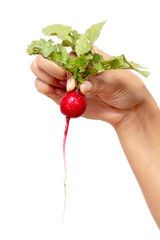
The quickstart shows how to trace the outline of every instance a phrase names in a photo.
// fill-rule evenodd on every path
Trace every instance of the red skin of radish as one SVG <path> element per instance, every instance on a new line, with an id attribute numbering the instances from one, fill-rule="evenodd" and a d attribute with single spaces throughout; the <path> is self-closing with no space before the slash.
<path id="1" fill-rule="evenodd" d="M 64 96 L 61 100 L 60 105 L 60 109 L 62 113 L 63 114 L 67 117 L 70 118 L 76 118 L 81 116 L 85 111 L 87 106 L 87 102 L 85 97 L 77 88 L 76 90 L 69 92 L 65 95 Z"/>

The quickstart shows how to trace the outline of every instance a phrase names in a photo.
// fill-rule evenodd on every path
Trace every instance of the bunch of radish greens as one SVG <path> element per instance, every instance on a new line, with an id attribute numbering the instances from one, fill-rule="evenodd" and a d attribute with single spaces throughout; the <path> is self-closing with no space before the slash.
<path id="1" fill-rule="evenodd" d="M 69 123 L 70 118 L 76 118 L 82 115 L 85 111 L 87 107 L 86 97 L 80 92 L 79 88 L 81 83 L 88 77 L 108 70 L 119 69 L 132 69 L 140 73 L 145 77 L 149 76 L 149 71 L 143 71 L 143 67 L 136 63 L 127 61 L 124 55 L 116 57 L 112 57 L 108 60 L 104 60 L 102 56 L 96 53 L 92 54 L 93 44 L 98 38 L 103 27 L 106 21 L 92 25 L 89 29 L 86 30 L 84 34 L 79 34 L 76 30 L 72 30 L 71 27 L 60 24 L 49 25 L 41 30 L 47 36 L 56 36 L 63 41 L 60 43 L 56 43 L 51 39 L 47 40 L 41 39 L 38 41 L 33 41 L 28 47 L 26 52 L 30 55 L 37 54 L 41 54 L 45 58 L 53 62 L 59 66 L 72 74 L 76 84 L 76 89 L 73 91 L 68 93 L 61 99 L 60 106 L 61 111 L 66 117 L 66 124 L 63 145 L 64 166 L 65 170 L 65 178 L 64 182 L 65 194 L 65 205 L 66 203 L 66 181 L 67 175 L 65 153 L 65 146 Z M 74 58 L 68 55 L 67 47 L 72 49 L 78 57 Z"/>

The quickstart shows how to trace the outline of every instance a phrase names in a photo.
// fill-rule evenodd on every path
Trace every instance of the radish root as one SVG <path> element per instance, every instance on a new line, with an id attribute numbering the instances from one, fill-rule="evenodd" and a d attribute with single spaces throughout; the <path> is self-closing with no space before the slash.
<path id="1" fill-rule="evenodd" d="M 63 214 L 63 218 L 62 222 L 64 222 L 64 219 L 66 207 L 66 198 L 67 182 L 67 170 L 66 157 L 65 152 L 66 146 L 66 142 L 67 136 L 69 125 L 70 118 L 68 117 L 66 117 L 66 122 L 64 134 L 63 145 L 63 152 L 64 168 L 64 196 L 65 194 L 64 199 L 64 207 Z"/>

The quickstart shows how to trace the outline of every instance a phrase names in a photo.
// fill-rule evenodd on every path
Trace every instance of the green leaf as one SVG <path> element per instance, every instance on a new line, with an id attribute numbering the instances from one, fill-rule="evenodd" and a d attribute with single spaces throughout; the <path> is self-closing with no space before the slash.
<path id="1" fill-rule="evenodd" d="M 83 77 L 83 81 L 88 77 L 96 74 L 102 72 L 109 70 L 120 69 L 132 69 L 138 72 L 145 77 L 147 77 L 149 76 L 149 72 L 147 71 L 142 71 L 143 67 L 136 63 L 130 62 L 127 61 L 124 55 L 123 55 L 116 57 L 111 57 L 109 60 L 105 61 L 101 55 L 95 53 L 94 55 L 93 53 L 93 58 L 88 64 L 85 71 L 79 74 L 78 77 L 80 74 L 82 79 Z"/>
<path id="2" fill-rule="evenodd" d="M 32 43 L 28 46 L 27 51 L 28 54 L 31 55 L 36 54 L 40 54 L 44 57 L 54 62 L 61 67 L 65 69 L 66 69 L 66 65 L 68 60 L 68 53 L 65 47 L 64 47 L 60 44 L 53 45 L 54 42 L 51 40 L 45 41 L 47 40 L 41 39 L 38 41 L 32 41 Z"/>
<path id="3" fill-rule="evenodd" d="M 76 70 L 75 61 L 76 59 L 72 57 L 68 56 L 67 62 L 65 66 L 65 69 L 73 75 L 74 75 L 74 74 Z"/>
<path id="4" fill-rule="evenodd" d="M 72 39 L 72 45 L 73 43 L 75 47 L 76 44 L 76 40 L 77 41 L 81 34 L 79 34 L 76 30 L 72 30 L 69 34 L 69 35 Z"/>
<path id="5" fill-rule="evenodd" d="M 108 60 L 103 62 L 103 65 L 105 70 L 118 69 L 132 69 L 138 72 L 145 77 L 148 77 L 149 76 L 149 72 L 147 71 L 142 71 L 141 69 L 145 68 L 145 69 L 147 68 L 143 67 L 136 63 L 127 61 L 124 55 L 122 55 L 118 57 L 112 57 L 112 58 Z"/>
<path id="6" fill-rule="evenodd" d="M 150 75 L 149 71 L 143 71 L 140 69 L 148 69 L 145 67 L 143 67 L 138 64 L 133 62 L 133 61 L 129 62 L 128 62 L 131 68 L 129 69 L 132 69 L 138 72 L 145 77 L 148 77 Z"/>
<path id="7" fill-rule="evenodd" d="M 82 34 L 76 42 L 75 51 L 78 56 L 80 56 L 89 51 L 93 48 L 90 46 L 88 37 L 84 34 Z"/>
<path id="8" fill-rule="evenodd" d="M 76 58 L 75 63 L 76 67 L 80 69 L 79 70 L 80 72 L 84 72 L 87 65 L 92 58 L 93 60 L 93 57 L 91 53 L 87 54 L 86 54 Z"/>
<path id="9" fill-rule="evenodd" d="M 96 53 L 94 53 L 93 56 L 93 60 L 91 62 L 91 67 L 92 65 L 94 69 L 95 67 L 98 71 L 99 72 L 104 71 L 104 69 L 103 64 L 104 60 L 102 56 Z"/>
<path id="10" fill-rule="evenodd" d="M 63 40 L 73 41 L 72 40 L 70 36 L 69 37 L 69 33 L 70 33 L 72 29 L 71 27 L 60 24 L 53 24 L 55 25 L 50 25 L 42 29 L 42 31 L 46 36 L 50 36 L 55 35 L 59 38 Z"/>
<path id="11" fill-rule="evenodd" d="M 75 48 L 76 40 L 79 38 L 80 34 L 78 34 L 76 30 L 72 30 L 72 28 L 71 27 L 60 24 L 53 24 L 55 25 L 50 25 L 42 29 L 42 31 L 45 35 L 49 36 L 53 36 L 54 35 L 58 37 L 58 38 L 62 40 L 62 45 L 66 47 L 70 47 L 74 50 Z"/>
<path id="12" fill-rule="evenodd" d="M 103 65 L 105 70 L 118 69 L 129 68 L 129 65 L 127 61 L 126 63 L 126 60 L 124 56 L 125 55 L 120 55 L 122 56 L 115 57 L 115 56 L 110 58 L 109 60 L 103 62 Z"/>
<path id="13" fill-rule="evenodd" d="M 98 38 L 103 27 L 106 22 L 106 21 L 102 22 L 92 25 L 89 29 L 86 30 L 85 35 L 87 35 L 88 38 L 90 42 L 90 45 L 92 45 Z"/>
<path id="14" fill-rule="evenodd" d="M 59 50 L 58 54 L 61 62 L 66 63 L 68 58 L 68 53 L 65 47 L 64 48 L 61 44 L 57 44 Z"/>
<path id="15" fill-rule="evenodd" d="M 74 79 L 79 80 L 77 81 L 82 82 L 84 81 L 83 77 L 83 73 L 85 72 L 88 65 L 91 59 L 93 59 L 93 55 L 90 53 L 86 53 L 88 54 L 85 54 L 81 56 L 76 58 L 75 60 L 75 64 L 76 68 L 75 70 Z"/>
<path id="16" fill-rule="evenodd" d="M 32 41 L 32 43 L 28 46 L 27 51 L 28 54 L 31 55 L 36 54 L 40 54 L 44 56 L 44 57 L 48 57 L 54 50 L 56 53 L 57 49 L 56 45 L 53 45 L 54 42 L 51 39 L 47 41 L 43 39 L 38 40 L 40 41 Z"/>
<path id="17" fill-rule="evenodd" d="M 80 35 L 80 36 L 76 42 L 76 45 L 75 50 L 78 56 L 79 56 L 91 50 L 93 46 L 93 44 L 97 39 L 98 38 L 103 27 L 106 21 L 92 25 L 89 29 L 86 30 L 85 34 Z"/>

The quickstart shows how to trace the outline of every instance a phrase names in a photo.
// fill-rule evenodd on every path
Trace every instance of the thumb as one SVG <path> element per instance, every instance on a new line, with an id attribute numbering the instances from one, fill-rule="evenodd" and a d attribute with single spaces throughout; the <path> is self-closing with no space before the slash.
<path id="1" fill-rule="evenodd" d="M 102 92 L 102 81 L 98 81 L 97 78 L 90 77 L 90 79 L 89 77 L 87 81 L 86 79 L 83 83 L 80 84 L 80 90 L 84 95 L 89 96 L 93 96 L 97 95 Z M 67 87 L 66 85 L 67 92 L 69 92 L 75 89 L 76 85 L 75 81 L 72 75 L 73 74 L 67 73 Z"/>
<path id="2" fill-rule="evenodd" d="M 101 86 L 100 82 L 102 81 L 97 81 L 94 77 L 94 79 L 85 80 L 80 86 L 80 90 L 84 95 L 89 96 L 93 96 L 98 95 L 101 91 Z"/>

